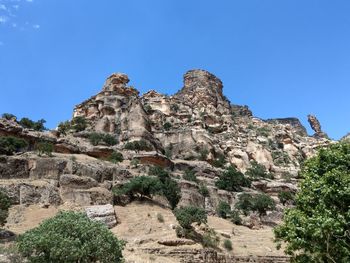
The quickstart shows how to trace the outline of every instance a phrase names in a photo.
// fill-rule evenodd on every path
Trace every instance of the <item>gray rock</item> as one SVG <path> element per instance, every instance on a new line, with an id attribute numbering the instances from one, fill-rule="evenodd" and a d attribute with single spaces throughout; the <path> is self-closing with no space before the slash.
<path id="1" fill-rule="evenodd" d="M 88 217 L 93 220 L 96 221 L 100 222 L 108 226 L 108 228 L 112 228 L 117 225 L 116 214 L 113 206 L 109 204 L 107 205 L 99 205 L 87 207 L 86 206 L 85 211 Z"/>

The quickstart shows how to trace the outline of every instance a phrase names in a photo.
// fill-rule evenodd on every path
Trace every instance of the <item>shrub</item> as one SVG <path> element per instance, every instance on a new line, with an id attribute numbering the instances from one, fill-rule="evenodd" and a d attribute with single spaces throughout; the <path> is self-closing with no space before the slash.
<path id="1" fill-rule="evenodd" d="M 145 106 L 144 104 L 144 109 L 147 114 L 151 113 L 152 112 L 152 108 L 151 105 L 147 104 Z"/>
<path id="2" fill-rule="evenodd" d="M 85 214 L 73 212 L 60 212 L 54 217 L 45 221 L 37 227 L 28 231 L 19 237 L 18 242 L 18 247 L 21 254 L 31 262 L 45 263 L 48 262 L 65 262 L 69 263 L 80 262 L 99 262 L 103 263 L 116 262 L 122 262 L 122 250 L 124 246 L 124 242 L 117 239 L 114 235 L 106 226 L 101 223 L 90 220 Z"/>
<path id="3" fill-rule="evenodd" d="M 184 207 L 178 208 L 174 210 L 174 214 L 181 227 L 185 229 L 192 229 L 192 225 L 193 223 L 197 223 L 198 225 L 202 224 L 207 223 L 207 216 L 205 210 L 201 208 L 193 206 L 186 206 L 188 207 Z"/>
<path id="4" fill-rule="evenodd" d="M 0 228 L 3 227 L 6 222 L 6 218 L 8 217 L 8 211 L 11 205 L 10 200 L 8 196 L 4 191 L 0 189 Z"/>
<path id="5" fill-rule="evenodd" d="M 229 204 L 228 203 L 224 201 L 220 201 L 218 206 L 217 208 L 217 212 L 218 216 L 225 219 L 229 217 L 231 212 L 231 208 Z"/>
<path id="6" fill-rule="evenodd" d="M 250 180 L 257 180 L 261 178 L 265 178 L 272 179 L 274 178 L 272 174 L 267 172 L 265 166 L 264 166 L 254 161 L 251 162 L 251 167 L 247 169 L 246 173 L 244 174 L 248 177 L 252 179 Z"/>
<path id="7" fill-rule="evenodd" d="M 60 122 L 58 125 L 58 132 L 59 132 L 64 135 L 65 135 L 69 132 L 68 131 L 72 129 L 72 126 L 70 121 L 63 121 L 65 122 Z"/>
<path id="8" fill-rule="evenodd" d="M 114 150 L 110 156 L 109 156 L 108 160 L 113 163 L 118 163 L 123 161 L 124 159 L 122 153 L 115 151 Z"/>
<path id="9" fill-rule="evenodd" d="M 175 112 L 177 112 L 179 110 L 179 106 L 176 104 L 171 104 L 170 107 L 171 110 Z"/>
<path id="10" fill-rule="evenodd" d="M 226 163 L 225 156 L 221 154 L 220 154 L 217 159 L 215 159 L 212 163 L 213 166 L 217 167 L 222 168 L 224 167 Z"/>
<path id="11" fill-rule="evenodd" d="M 204 161 L 206 161 L 209 153 L 209 150 L 207 148 L 203 148 L 199 150 L 199 160 Z"/>
<path id="12" fill-rule="evenodd" d="M 274 201 L 269 195 L 265 194 L 257 194 L 253 199 L 253 205 L 252 209 L 253 211 L 257 211 L 259 214 L 259 216 L 266 215 L 266 212 L 269 210 L 274 210 L 275 208 L 275 203 Z"/>
<path id="13" fill-rule="evenodd" d="M 209 193 L 210 194 L 208 189 L 207 186 L 202 183 L 199 185 L 199 192 L 202 196 L 207 197 L 209 197 Z"/>
<path id="14" fill-rule="evenodd" d="M 110 134 L 105 134 L 102 139 L 104 143 L 110 146 L 116 145 L 118 142 L 117 138 L 114 136 Z"/>
<path id="15" fill-rule="evenodd" d="M 162 189 L 161 185 L 158 178 L 151 177 L 145 176 L 139 176 L 133 178 L 118 189 L 113 189 L 113 192 L 117 195 L 127 195 L 131 197 L 132 198 L 138 197 L 142 198 L 145 197 L 151 198 L 156 194 L 160 193 Z"/>
<path id="16" fill-rule="evenodd" d="M 241 219 L 239 212 L 237 210 L 233 210 L 230 212 L 230 216 L 231 222 L 237 225 L 241 225 L 242 223 L 242 217 Z"/>
<path id="17" fill-rule="evenodd" d="M 165 149 L 165 156 L 169 159 L 173 158 L 172 157 L 173 145 L 171 142 Z"/>
<path id="18" fill-rule="evenodd" d="M 102 142 L 103 134 L 94 132 L 92 133 L 90 133 L 88 137 L 89 140 L 91 144 L 95 146 L 99 144 L 100 144 L 101 140 Z"/>
<path id="19" fill-rule="evenodd" d="M 119 142 L 118 141 L 115 136 L 114 136 L 110 134 L 106 134 L 93 132 L 94 133 L 90 133 L 88 137 L 91 144 L 95 146 L 100 144 L 103 142 L 108 145 L 111 146 L 115 145 Z"/>
<path id="20" fill-rule="evenodd" d="M 214 229 L 209 229 L 209 230 L 205 232 L 202 238 L 202 243 L 203 247 L 216 248 L 217 248 L 220 242 L 220 238 L 219 237 L 215 231 Z"/>
<path id="21" fill-rule="evenodd" d="M 172 124 L 168 122 L 165 122 L 163 126 L 163 127 L 165 131 L 169 131 L 172 127 Z"/>
<path id="22" fill-rule="evenodd" d="M 183 174 L 183 179 L 187 180 L 188 181 L 198 182 L 197 177 L 196 179 L 195 172 L 193 170 L 187 169 L 186 168 L 184 175 Z"/>
<path id="23" fill-rule="evenodd" d="M 282 191 L 278 193 L 278 197 L 281 203 L 284 205 L 289 202 L 294 202 L 294 194 L 288 191 Z"/>
<path id="24" fill-rule="evenodd" d="M 275 236 L 280 248 L 280 242 L 285 242 L 285 252 L 292 257 L 292 262 L 337 262 L 341 263 L 350 262 L 349 233 L 350 211 L 350 175 L 350 144 L 346 143 L 337 143 L 320 150 L 316 156 L 306 161 L 302 170 L 301 175 L 302 179 L 300 185 L 300 189 L 295 198 L 296 207 L 285 210 L 282 224 L 275 229 Z"/>
<path id="25" fill-rule="evenodd" d="M 47 129 L 44 126 L 44 124 L 47 122 L 43 119 L 41 119 L 35 122 L 35 121 L 30 120 L 30 119 L 25 117 L 20 120 L 19 123 L 23 128 L 33 129 L 37 131 L 43 131 Z"/>
<path id="26" fill-rule="evenodd" d="M 132 159 L 130 163 L 133 168 L 139 167 L 138 166 L 140 163 L 139 159 L 133 158 L 135 159 Z"/>
<path id="27" fill-rule="evenodd" d="M 16 116 L 10 113 L 3 113 L 2 116 L 2 118 L 9 120 L 14 119 L 16 120 L 18 118 Z"/>
<path id="28" fill-rule="evenodd" d="M 228 239 L 225 239 L 223 245 L 226 250 L 231 251 L 233 250 L 232 241 Z"/>
<path id="29" fill-rule="evenodd" d="M 124 149 L 130 150 L 134 150 L 138 152 L 139 151 L 149 151 L 153 150 L 153 147 L 146 141 L 142 139 L 142 140 L 137 141 L 127 142 L 124 147 Z"/>
<path id="30" fill-rule="evenodd" d="M 230 166 L 219 178 L 216 182 L 215 185 L 220 189 L 226 190 L 229 191 L 241 191 L 243 186 L 244 187 L 250 187 L 251 183 L 249 179 L 248 179 L 240 172 L 234 167 Z"/>
<path id="31" fill-rule="evenodd" d="M 71 125 L 73 129 L 77 132 L 84 131 L 87 127 L 87 122 L 85 118 L 81 116 L 80 116 L 73 118 L 73 120 L 71 121 Z"/>
<path id="32" fill-rule="evenodd" d="M 24 149 L 27 147 L 28 147 L 28 143 L 25 140 L 11 136 L 7 136 L 3 137 L 0 137 L 0 154 L 11 155 Z"/>
<path id="33" fill-rule="evenodd" d="M 262 128 L 257 128 L 257 129 L 256 131 L 258 136 L 268 137 L 271 131 L 269 128 L 265 127 L 260 127 Z"/>
<path id="34" fill-rule="evenodd" d="M 158 213 L 157 216 L 157 218 L 158 222 L 163 223 L 164 223 L 164 218 L 162 214 Z"/>
<path id="35" fill-rule="evenodd" d="M 39 156 L 44 155 L 46 155 L 50 157 L 52 156 L 52 151 L 53 153 L 54 148 L 53 144 L 49 142 L 38 142 L 35 147 L 38 152 L 38 154 Z"/>
<path id="36" fill-rule="evenodd" d="M 251 195 L 247 193 L 244 193 L 239 196 L 239 199 L 235 206 L 235 207 L 240 210 L 245 214 L 243 215 L 248 215 L 248 214 L 253 208 L 254 203 L 254 199 L 253 199 L 252 195 Z"/>

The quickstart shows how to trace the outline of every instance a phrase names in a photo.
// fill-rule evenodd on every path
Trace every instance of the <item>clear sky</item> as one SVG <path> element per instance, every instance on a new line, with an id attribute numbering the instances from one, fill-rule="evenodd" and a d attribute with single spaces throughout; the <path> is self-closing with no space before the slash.
<path id="1" fill-rule="evenodd" d="M 338 139 L 350 131 L 349 101 L 350 93 L 350 0 L 344 0 L 146 0 L 0 0 L 0 113 L 9 112 L 21 117 L 26 116 L 36 120 L 42 118 L 47 119 L 47 127 L 54 128 L 58 122 L 71 118 L 73 106 L 99 92 L 107 76 L 114 72 L 123 72 L 128 74 L 132 84 L 142 93 L 154 88 L 163 93 L 172 94 L 182 87 L 182 76 L 187 70 L 195 68 L 207 69 L 223 80 L 225 93 L 232 103 L 249 105 L 255 116 L 262 118 L 297 117 L 308 127 L 306 117 L 310 112 L 318 117 L 325 131 L 333 138 Z"/>

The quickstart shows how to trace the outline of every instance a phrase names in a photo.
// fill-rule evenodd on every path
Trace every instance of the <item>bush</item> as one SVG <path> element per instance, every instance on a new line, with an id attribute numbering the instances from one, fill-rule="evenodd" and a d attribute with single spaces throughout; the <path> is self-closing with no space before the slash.
<path id="1" fill-rule="evenodd" d="M 85 118 L 81 116 L 80 116 L 73 118 L 73 120 L 71 121 L 71 125 L 74 131 L 75 130 L 77 132 L 84 131 L 87 127 L 87 122 Z"/>
<path id="2" fill-rule="evenodd" d="M 64 135 L 65 135 L 69 132 L 68 131 L 72 129 L 72 126 L 70 121 L 63 121 L 65 122 L 60 122 L 58 125 L 58 132 L 59 132 Z"/>
<path id="3" fill-rule="evenodd" d="M 117 138 L 114 136 L 110 134 L 105 134 L 102 139 L 104 143 L 108 145 L 108 146 L 112 146 L 117 144 L 118 142 Z"/>
<path id="4" fill-rule="evenodd" d="M 282 191 L 278 193 L 278 197 L 281 203 L 284 205 L 289 202 L 293 203 L 294 201 L 294 194 L 288 191 Z"/>
<path id="5" fill-rule="evenodd" d="M 220 154 L 217 159 L 215 159 L 212 163 L 213 166 L 217 167 L 222 168 L 224 167 L 226 163 L 225 156 L 221 154 Z"/>
<path id="6" fill-rule="evenodd" d="M 18 247 L 21 254 L 31 262 L 41 263 L 52 262 L 65 262 L 69 263 L 80 262 L 99 262 L 103 263 L 116 262 L 122 262 L 122 250 L 124 246 L 124 242 L 117 239 L 114 235 L 106 226 L 101 223 L 90 220 L 85 214 L 73 212 L 61 212 L 53 218 L 44 221 L 40 226 L 28 231 L 19 237 L 18 242 Z"/>
<path id="7" fill-rule="evenodd" d="M 242 225 L 242 218 L 240 216 L 239 212 L 236 210 L 232 210 L 230 214 L 230 216 L 231 222 L 237 225 Z"/>
<path id="8" fill-rule="evenodd" d="M 165 153 L 164 153 L 167 158 L 170 159 L 172 158 L 173 145 L 171 142 L 165 149 Z"/>
<path id="9" fill-rule="evenodd" d="M 198 182 L 198 181 L 195 175 L 195 172 L 189 169 L 186 169 L 184 175 L 183 174 L 183 179 L 187 180 L 188 181 Z"/>
<path id="10" fill-rule="evenodd" d="M 6 222 L 6 220 L 8 216 L 8 211 L 10 207 L 11 203 L 9 198 L 7 194 L 2 190 L 0 190 L 0 228 L 3 227 Z"/>
<path id="11" fill-rule="evenodd" d="M 165 122 L 163 126 L 163 127 L 165 131 L 169 131 L 172 127 L 172 124 L 168 122 Z"/>
<path id="12" fill-rule="evenodd" d="M 188 207 L 184 207 L 178 208 L 174 210 L 174 214 L 181 227 L 185 229 L 192 229 L 192 225 L 193 223 L 197 223 L 198 225 L 207 223 L 207 216 L 205 210 L 201 208 L 193 206 L 186 206 Z"/>
<path id="13" fill-rule="evenodd" d="M 223 245 L 226 250 L 231 251 L 233 250 L 232 241 L 228 239 L 225 239 Z"/>
<path id="14" fill-rule="evenodd" d="M 41 119 L 37 121 L 36 122 L 31 120 L 28 118 L 22 118 L 19 122 L 20 125 L 24 128 L 33 129 L 37 131 L 43 131 L 47 129 L 44 126 L 44 124 L 47 122 L 43 119 Z"/>
<path id="15" fill-rule="evenodd" d="M 204 161 L 206 161 L 209 153 L 209 150 L 207 148 L 203 148 L 199 150 L 199 160 Z"/>
<path id="16" fill-rule="evenodd" d="M 285 210 L 282 224 L 275 229 L 275 235 L 277 243 L 286 242 L 285 252 L 292 257 L 292 262 L 337 262 L 341 263 L 350 262 L 349 233 L 350 211 L 350 175 L 350 144 L 346 143 L 338 143 L 320 150 L 316 156 L 306 161 L 301 173 L 302 180 L 300 184 L 300 189 L 295 198 L 296 207 Z"/>
<path id="17" fill-rule="evenodd" d="M 252 180 L 257 180 L 261 178 L 273 179 L 274 177 L 272 174 L 267 172 L 265 166 L 262 165 L 256 162 L 257 161 L 252 161 L 251 163 L 251 167 L 247 169 L 246 173 L 244 174 Z"/>
<path id="18" fill-rule="evenodd" d="M 153 148 L 147 141 L 143 140 L 141 140 L 137 141 L 127 142 L 124 147 L 124 149 L 129 150 L 134 150 L 138 152 L 139 151 L 149 151 L 153 150 Z"/>
<path id="19" fill-rule="evenodd" d="M 226 190 L 229 191 L 241 191 L 243 186 L 244 187 L 250 187 L 251 183 L 249 179 L 248 179 L 240 172 L 235 168 L 231 165 L 220 177 L 216 182 L 215 185 L 220 189 Z"/>
<path id="20" fill-rule="evenodd" d="M 139 176 L 134 178 L 133 178 L 118 189 L 113 190 L 116 195 L 127 195 L 131 197 L 132 198 L 138 197 L 142 198 L 145 197 L 152 198 L 154 194 L 159 194 L 162 190 L 160 182 L 158 178 L 151 177 L 145 176 Z"/>
<path id="21" fill-rule="evenodd" d="M 3 137 L 0 137 L 0 154 L 11 155 L 24 149 L 27 147 L 28 147 L 28 143 L 25 140 L 11 136 L 7 136 Z"/>
<path id="22" fill-rule="evenodd" d="M 199 192 L 202 196 L 207 197 L 209 197 L 209 193 L 210 194 L 208 189 L 207 186 L 202 183 L 199 185 Z"/>
<path id="23" fill-rule="evenodd" d="M 235 207 L 240 210 L 245 214 L 243 215 L 248 215 L 248 214 L 253 208 L 254 203 L 254 199 L 253 199 L 252 195 L 251 195 L 247 193 L 244 193 L 239 196 L 239 199 L 235 206 Z"/>
<path id="24" fill-rule="evenodd" d="M 94 132 L 92 133 L 90 133 L 88 137 L 91 144 L 95 146 L 101 144 L 102 142 L 110 146 L 116 145 L 118 142 L 118 141 L 115 136 L 114 136 L 110 134 L 106 134 Z"/>
<path id="25" fill-rule="evenodd" d="M 223 201 L 220 201 L 218 206 L 217 209 L 217 213 L 219 217 L 226 219 L 230 216 L 231 211 L 231 207 L 230 206 L 227 202 Z"/>
<path id="26" fill-rule="evenodd" d="M 133 168 L 139 167 L 137 166 L 141 163 L 140 162 L 138 159 L 134 158 L 135 159 L 132 159 L 130 163 Z"/>
<path id="27" fill-rule="evenodd" d="M 46 155 L 50 157 L 52 156 L 52 151 L 53 153 L 54 148 L 53 144 L 49 142 L 38 142 L 35 147 L 38 152 L 38 154 L 39 156 L 44 155 Z"/>
<path id="28" fill-rule="evenodd" d="M 164 218 L 162 214 L 158 213 L 157 216 L 157 218 L 158 222 L 163 223 L 164 223 Z"/>
<path id="29" fill-rule="evenodd" d="M 217 248 L 220 242 L 220 238 L 219 237 L 215 231 L 214 229 L 209 229 L 209 230 L 205 232 L 202 238 L 202 243 L 203 247 L 216 248 Z"/>
<path id="30" fill-rule="evenodd" d="M 16 120 L 18 118 L 16 116 L 10 113 L 3 113 L 2 116 L 2 118 L 9 120 L 14 119 Z"/>
<path id="31" fill-rule="evenodd" d="M 104 134 L 94 132 L 92 133 L 90 133 L 88 137 L 89 140 L 92 145 L 97 146 L 102 141 L 103 135 Z"/>
<path id="32" fill-rule="evenodd" d="M 266 212 L 269 210 L 274 210 L 275 208 L 275 203 L 274 201 L 269 195 L 265 194 L 259 194 L 255 196 L 253 200 L 253 205 L 252 209 L 253 211 L 257 211 L 259 214 L 259 216 L 266 215 Z"/>
<path id="33" fill-rule="evenodd" d="M 122 153 L 115 151 L 114 150 L 110 156 L 109 155 L 108 161 L 109 161 L 113 163 L 118 163 L 123 161 L 124 159 Z"/>
<path id="34" fill-rule="evenodd" d="M 274 201 L 269 195 L 265 194 L 258 194 L 254 196 L 253 196 L 249 194 L 245 193 L 239 196 L 239 200 L 236 204 L 236 208 L 239 209 L 246 215 L 251 211 L 255 211 L 259 213 L 259 216 L 266 215 L 267 210 L 274 210 L 275 208 L 275 203 Z"/>
<path id="35" fill-rule="evenodd" d="M 175 112 L 177 112 L 179 110 L 179 106 L 176 104 L 171 104 L 170 107 L 171 110 Z"/>

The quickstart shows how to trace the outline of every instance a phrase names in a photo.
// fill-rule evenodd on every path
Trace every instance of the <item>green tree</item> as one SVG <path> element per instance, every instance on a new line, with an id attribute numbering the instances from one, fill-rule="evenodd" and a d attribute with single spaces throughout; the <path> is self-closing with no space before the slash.
<path id="1" fill-rule="evenodd" d="M 9 120 L 14 119 L 16 120 L 18 118 L 16 116 L 10 113 L 3 113 L 2 116 L 2 118 Z"/>
<path id="2" fill-rule="evenodd" d="M 108 160 L 113 163 L 118 163 L 123 161 L 124 159 L 122 153 L 115 151 L 114 150 L 110 156 L 109 156 Z"/>
<path id="3" fill-rule="evenodd" d="M 249 179 L 247 178 L 233 166 L 230 166 L 219 178 L 216 182 L 215 185 L 220 189 L 226 190 L 229 191 L 241 191 L 243 186 L 244 187 L 250 187 L 251 183 Z"/>
<path id="4" fill-rule="evenodd" d="M 37 121 L 36 122 L 28 118 L 24 117 L 19 122 L 20 125 L 25 128 L 29 129 L 33 129 L 37 131 L 42 131 L 46 130 L 45 126 L 43 125 L 47 122 L 43 119 L 41 119 Z"/>
<path id="5" fill-rule="evenodd" d="M 194 206 L 186 206 L 188 207 L 184 207 L 178 208 L 174 210 L 174 214 L 181 227 L 185 229 L 192 229 L 192 225 L 193 223 L 197 223 L 198 225 L 207 223 L 207 216 L 205 210 L 201 208 Z"/>
<path id="6" fill-rule="evenodd" d="M 7 194 L 2 190 L 0 190 L 0 228 L 3 227 L 6 222 L 6 218 L 8 217 L 8 211 L 11 205 L 10 200 Z"/>
<path id="7" fill-rule="evenodd" d="M 266 212 L 270 210 L 274 210 L 275 208 L 275 202 L 269 195 L 265 194 L 258 194 L 254 196 L 253 201 L 252 211 L 254 211 L 258 212 L 259 216 L 267 215 L 266 214 Z"/>
<path id="8" fill-rule="evenodd" d="M 272 174 L 267 172 L 266 168 L 262 165 L 255 161 L 252 161 L 251 163 L 251 167 L 248 168 L 245 174 L 248 177 L 252 180 L 258 180 L 262 178 L 272 179 L 274 178 Z"/>
<path id="9" fill-rule="evenodd" d="M 14 137 L 12 136 L 3 136 L 5 137 L 0 137 L 0 154 L 11 155 L 24 149 L 28 147 L 28 143 L 23 139 Z"/>
<path id="10" fill-rule="evenodd" d="M 248 215 L 248 214 L 252 209 L 254 204 L 254 200 L 252 195 L 247 193 L 244 193 L 240 195 L 239 194 L 238 201 L 235 206 L 235 207 L 240 210 L 245 214 L 243 215 Z"/>
<path id="11" fill-rule="evenodd" d="M 163 126 L 163 127 L 165 131 L 169 131 L 172 127 L 172 124 L 169 122 L 165 122 Z"/>
<path id="12" fill-rule="evenodd" d="M 124 246 L 124 242 L 117 239 L 114 235 L 106 226 L 101 223 L 90 220 L 85 214 L 73 212 L 61 212 L 52 218 L 45 221 L 39 226 L 25 233 L 18 238 L 18 244 L 19 252 L 32 263 L 45 263 L 50 262 L 55 263 L 64 262 L 68 263 L 89 262 L 99 262 L 103 263 L 116 262 L 122 262 L 122 250 Z"/>
<path id="13" fill-rule="evenodd" d="M 317 156 L 310 159 L 305 163 L 301 173 L 302 179 L 300 185 L 300 189 L 295 198 L 296 206 L 285 211 L 283 223 L 275 229 L 275 236 L 279 246 L 281 242 L 286 242 L 286 253 L 292 256 L 293 262 L 303 263 L 308 262 L 343 263 L 350 262 L 350 175 L 350 144 L 344 143 L 338 143 L 320 150 Z"/>
<path id="14" fill-rule="evenodd" d="M 71 122 L 71 127 L 77 132 L 84 131 L 87 127 L 87 122 L 85 118 L 81 116 L 80 116 L 73 118 L 73 120 Z"/>
<path id="15" fill-rule="evenodd" d="M 218 216 L 225 219 L 229 217 L 231 213 L 231 209 L 230 205 L 226 202 L 224 201 L 220 201 L 218 206 L 217 208 L 217 212 Z"/>
<path id="16" fill-rule="evenodd" d="M 68 131 L 72 129 L 72 125 L 70 121 L 63 121 L 65 122 L 60 122 L 58 125 L 58 132 L 59 132 L 64 135 L 65 135 L 69 132 Z"/>
<path id="17" fill-rule="evenodd" d="M 278 197 L 281 203 L 284 205 L 289 202 L 294 203 L 294 194 L 288 191 L 282 191 L 278 193 Z"/>
<path id="18" fill-rule="evenodd" d="M 54 149 L 54 145 L 52 143 L 48 142 L 38 142 L 35 147 L 38 152 L 39 156 L 44 155 L 46 155 L 50 157 L 52 156 L 52 153 Z"/>
<path id="19" fill-rule="evenodd" d="M 124 184 L 121 188 L 113 190 L 118 195 L 128 195 L 133 198 L 136 197 L 141 197 L 139 198 L 147 197 L 152 199 L 153 195 L 161 193 L 162 187 L 158 178 L 146 176 L 140 176 L 132 178 L 129 182 L 128 182 Z"/>

